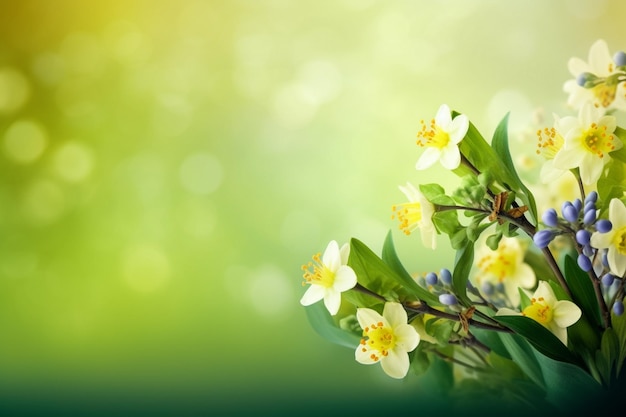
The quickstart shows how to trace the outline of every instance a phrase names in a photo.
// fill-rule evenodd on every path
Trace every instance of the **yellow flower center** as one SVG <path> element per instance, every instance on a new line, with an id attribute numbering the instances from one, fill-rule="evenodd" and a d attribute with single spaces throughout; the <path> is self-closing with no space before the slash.
<path id="1" fill-rule="evenodd" d="M 363 332 L 364 337 L 361 341 L 362 348 L 364 352 L 367 351 L 366 346 L 372 351 L 371 358 L 374 362 L 380 360 L 381 356 L 387 356 L 390 350 L 393 349 L 396 343 L 396 338 L 391 328 L 385 327 L 382 322 L 378 322 L 366 327 Z M 377 355 L 374 351 L 378 351 Z"/>
<path id="2" fill-rule="evenodd" d="M 538 145 L 537 154 L 541 154 L 547 159 L 553 159 L 558 151 L 560 150 L 563 145 L 564 141 L 563 137 L 557 133 L 556 129 L 554 127 L 550 128 L 546 128 L 537 131 L 538 141 Z"/>
<path id="3" fill-rule="evenodd" d="M 620 254 L 626 255 L 626 226 L 622 226 L 622 227 L 615 231 L 612 241 L 613 246 L 617 249 Z"/>
<path id="4" fill-rule="evenodd" d="M 392 211 L 395 213 L 390 217 L 393 219 L 397 217 L 400 223 L 399 227 L 407 236 L 420 225 L 419 224 L 422 219 L 422 215 L 421 204 L 418 202 L 411 202 L 392 206 Z"/>
<path id="5" fill-rule="evenodd" d="M 536 321 L 545 326 L 552 321 L 553 315 L 553 309 L 547 305 L 543 297 L 537 299 L 533 298 L 531 300 L 531 304 L 522 311 L 522 315 L 529 317 Z"/>
<path id="6" fill-rule="evenodd" d="M 441 129 L 436 123 L 434 119 L 431 119 L 429 128 L 423 120 L 420 122 L 422 126 L 420 130 L 417 134 L 417 139 L 416 144 L 422 147 L 426 146 L 435 147 L 441 149 L 447 146 L 450 140 L 449 134 Z"/>
<path id="7" fill-rule="evenodd" d="M 611 105 L 615 98 L 616 94 L 617 85 L 608 86 L 606 83 L 602 83 L 590 89 L 597 100 L 594 103 L 595 107 L 601 106 L 605 108 Z"/>
<path id="8" fill-rule="evenodd" d="M 507 277 L 515 275 L 517 264 L 517 253 L 505 244 L 502 241 L 497 250 L 489 253 L 482 257 L 477 262 L 477 266 L 483 273 L 493 275 L 501 282 Z"/>
<path id="9" fill-rule="evenodd" d="M 599 158 L 603 157 L 605 152 L 607 153 L 615 150 L 614 139 L 612 134 L 606 132 L 606 125 L 598 126 L 595 122 L 591 126 L 581 137 L 583 145 L 589 152 L 596 154 Z"/>
<path id="10" fill-rule="evenodd" d="M 302 266 L 304 280 L 303 285 L 310 284 L 320 285 L 327 288 L 332 287 L 335 279 L 335 273 L 321 262 L 321 256 L 319 253 L 313 256 L 313 261 L 315 261 Z"/>

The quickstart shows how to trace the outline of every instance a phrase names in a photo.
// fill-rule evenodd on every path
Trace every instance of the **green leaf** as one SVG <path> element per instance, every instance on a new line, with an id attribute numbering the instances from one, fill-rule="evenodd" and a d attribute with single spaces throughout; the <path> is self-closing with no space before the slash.
<path id="1" fill-rule="evenodd" d="M 434 305 L 439 305 L 438 298 L 420 286 L 407 274 L 398 273 L 390 266 L 386 263 L 362 242 L 353 237 L 350 242 L 350 253 L 348 265 L 352 267 L 356 273 L 359 284 L 388 300 L 404 301 L 409 300 L 414 301 L 418 299 L 425 301 Z M 387 249 L 387 255 L 391 257 L 389 246 Z"/>
<path id="2" fill-rule="evenodd" d="M 612 314 L 611 319 L 612 325 L 617 337 L 619 344 L 619 350 L 618 359 L 616 367 L 617 374 L 620 375 L 626 356 L 626 315 L 617 316 L 614 314 Z"/>
<path id="3" fill-rule="evenodd" d="M 614 330 L 611 328 L 607 328 L 602 335 L 601 344 L 601 349 L 600 351 L 606 362 L 607 368 L 603 374 L 603 379 L 609 383 L 617 376 L 615 365 L 619 359 L 620 349 L 618 337 Z"/>
<path id="4" fill-rule="evenodd" d="M 523 337 L 540 352 L 547 356 L 556 360 L 579 364 L 580 360 L 553 334 L 547 329 L 533 319 L 523 316 L 495 316 L 494 319 Z"/>
<path id="5" fill-rule="evenodd" d="M 552 359 L 536 351 L 535 357 L 541 367 L 547 391 L 547 399 L 562 409 L 566 407 L 570 412 L 575 411 L 578 407 L 583 406 L 587 407 L 590 400 L 601 394 L 601 386 L 590 374 L 578 366 Z"/>
<path id="6" fill-rule="evenodd" d="M 348 348 L 355 349 L 359 345 L 361 338 L 358 334 L 341 329 L 335 322 L 322 302 L 318 302 L 304 308 L 309 322 L 315 331 L 320 335 L 331 342 Z"/>
<path id="7" fill-rule="evenodd" d="M 473 304 L 467 295 L 467 284 L 472 266 L 474 257 L 474 247 L 473 243 L 469 243 L 457 251 L 452 279 L 452 285 L 454 293 L 461 304 L 467 306 Z"/>
<path id="8" fill-rule="evenodd" d="M 602 323 L 599 306 L 595 294 L 594 287 L 588 274 L 581 270 L 576 261 L 570 256 L 565 256 L 564 263 L 564 275 L 572 294 L 573 301 L 582 309 L 583 315 L 591 319 L 592 324 L 599 327 Z"/>
<path id="9" fill-rule="evenodd" d="M 536 205 L 534 197 L 528 188 L 524 184 L 519 177 L 516 170 L 510 154 L 508 138 L 508 120 L 509 114 L 508 112 L 498 125 L 494 133 L 492 141 L 492 146 L 499 158 L 507 169 L 510 178 L 503 180 L 514 190 L 520 190 L 522 194 L 519 196 L 527 207 L 531 218 L 531 223 L 536 224 L 537 214 Z"/>
<path id="10" fill-rule="evenodd" d="M 530 379 L 540 387 L 545 390 L 545 383 L 541 367 L 535 355 L 535 352 L 525 339 L 518 335 L 505 333 L 498 333 L 499 336 L 503 344 L 506 348 L 511 358 Z"/>

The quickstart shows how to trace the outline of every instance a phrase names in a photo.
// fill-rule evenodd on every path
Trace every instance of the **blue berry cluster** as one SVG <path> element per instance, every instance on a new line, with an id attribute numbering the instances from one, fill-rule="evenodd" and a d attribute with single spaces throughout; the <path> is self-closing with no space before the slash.
<path id="1" fill-rule="evenodd" d="M 536 245 L 540 248 L 545 248 L 558 235 L 570 233 L 574 235 L 576 242 L 580 245 L 581 249 L 577 262 L 580 268 L 587 272 L 593 268 L 593 264 L 591 259 L 595 253 L 595 249 L 591 247 L 590 243 L 592 231 L 597 231 L 605 233 L 611 230 L 612 226 L 610 221 L 605 219 L 597 219 L 597 211 L 596 204 L 598 196 L 597 192 L 593 191 L 585 198 L 584 202 L 579 199 L 563 202 L 561 209 L 561 217 L 559 217 L 555 209 L 551 208 L 547 210 L 543 213 L 542 220 L 546 228 L 536 233 L 533 238 Z"/>
<path id="2" fill-rule="evenodd" d="M 429 272 L 422 277 L 418 278 L 418 284 L 427 289 L 433 294 L 437 295 L 440 303 L 453 309 L 458 308 L 458 298 L 452 293 L 451 283 L 452 285 L 452 275 L 449 269 L 443 268 L 438 274 L 434 272 Z"/>
<path id="3" fill-rule="evenodd" d="M 567 201 L 562 204 L 560 217 L 555 209 L 551 208 L 543 212 L 542 221 L 546 228 L 536 233 L 533 238 L 535 244 L 540 248 L 546 248 L 556 236 L 566 234 L 572 235 L 579 246 L 579 254 L 577 260 L 578 265 L 583 271 L 588 272 L 594 268 L 593 260 L 596 254 L 601 259 L 603 270 L 608 271 L 609 267 L 606 257 L 606 251 L 599 253 L 590 244 L 592 232 L 608 233 L 612 228 L 612 223 L 605 219 L 597 219 L 597 205 L 598 193 L 592 190 L 583 201 L 576 199 L 572 201 Z M 615 296 L 622 284 L 620 279 L 609 272 L 600 277 L 605 297 L 610 299 Z M 613 311 L 617 316 L 624 313 L 624 305 L 622 299 L 617 299 L 613 304 Z"/>

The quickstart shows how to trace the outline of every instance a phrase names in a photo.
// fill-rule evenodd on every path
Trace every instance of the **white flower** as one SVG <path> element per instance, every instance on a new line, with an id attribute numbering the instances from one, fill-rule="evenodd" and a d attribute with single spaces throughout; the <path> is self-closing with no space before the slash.
<path id="1" fill-rule="evenodd" d="M 353 269 L 347 265 L 350 247 L 346 242 L 340 249 L 337 242 L 333 240 L 328 245 L 322 257 L 318 254 L 313 257 L 314 261 L 302 267 L 304 271 L 304 281 L 303 285 L 309 284 L 310 286 L 302 297 L 300 301 L 303 306 L 307 306 L 323 299 L 326 307 L 331 315 L 337 314 L 341 301 L 341 292 L 347 291 L 355 286 L 357 282 L 357 278 Z"/>
<path id="2" fill-rule="evenodd" d="M 405 195 L 409 201 L 405 203 L 392 206 L 393 213 L 392 218 L 397 217 L 400 223 L 400 229 L 407 235 L 419 228 L 424 246 L 432 249 L 436 249 L 436 229 L 432 220 L 435 209 L 434 205 L 428 201 L 424 195 L 415 187 L 411 183 L 407 182 L 406 186 L 399 186 L 399 188 Z"/>
<path id="3" fill-rule="evenodd" d="M 592 247 L 599 249 L 608 249 L 607 254 L 607 259 L 611 272 L 618 277 L 623 277 L 626 272 L 626 207 L 622 201 L 614 197 L 609 204 L 609 219 L 612 223 L 612 227 L 610 231 L 606 233 L 595 232 L 592 234 L 590 243 Z"/>
<path id="4" fill-rule="evenodd" d="M 591 73 L 599 77 L 608 77 L 616 72 L 614 63 L 608 47 L 605 41 L 600 39 L 595 42 L 591 47 L 589 51 L 588 62 L 576 57 L 570 59 L 568 63 L 568 68 L 571 74 L 575 78 L 569 80 L 565 83 L 563 88 L 565 92 L 569 93 L 568 104 L 577 110 L 585 103 L 590 103 L 604 111 L 615 109 L 622 110 L 626 110 L 626 99 L 625 95 L 626 89 L 623 82 L 616 86 L 608 86 L 604 83 L 598 85 L 592 88 L 585 88 L 579 85 L 577 79 L 582 73 Z"/>
<path id="5" fill-rule="evenodd" d="M 522 315 L 531 318 L 539 323 L 553 333 L 563 344 L 567 345 L 567 328 L 577 322 L 582 314 L 580 308 L 570 301 L 566 300 L 558 300 L 549 284 L 545 281 L 540 281 L 536 290 L 530 299 L 531 303 L 521 313 L 505 308 L 498 309 L 497 316 L 510 315 Z"/>
<path id="6" fill-rule="evenodd" d="M 400 379 L 406 377 L 410 364 L 408 353 L 414 350 L 419 343 L 420 337 L 415 328 L 407 323 L 407 314 L 401 304 L 393 302 L 387 302 L 384 307 L 382 316 L 374 310 L 367 308 L 358 308 L 356 313 L 359 324 L 363 330 L 363 338 L 355 353 L 355 359 L 362 364 L 371 364 L 380 362 L 383 370 L 389 377 Z"/>
<path id="7" fill-rule="evenodd" d="M 514 306 L 518 306 L 520 302 L 520 297 L 518 288 L 532 288 L 536 283 L 536 277 L 532 268 L 524 262 L 524 251 L 518 239 L 511 237 L 502 237 L 499 243 L 498 248 L 494 251 L 489 248 L 484 241 L 478 243 L 475 260 L 476 272 L 471 279 L 481 288 L 487 283 L 494 287 L 502 286 L 504 289 L 504 294 L 508 300 L 507 304 Z M 488 297 L 491 298 L 488 294 L 484 294 Z"/>
<path id="8" fill-rule="evenodd" d="M 434 120 L 432 119 L 428 128 L 423 120 L 421 121 L 422 127 L 417 134 L 418 139 L 417 144 L 422 147 L 427 147 L 416 163 L 416 170 L 422 170 L 429 167 L 439 160 L 443 167 L 450 170 L 456 169 L 460 164 L 460 152 L 457 144 L 465 137 L 469 127 L 469 121 L 466 115 L 459 115 L 452 119 L 450 108 L 444 104 L 440 106 Z"/>
<path id="9" fill-rule="evenodd" d="M 561 175 L 568 170 L 555 167 L 554 163 L 554 159 L 559 150 L 561 149 L 564 143 L 564 139 L 562 135 L 561 119 L 554 113 L 554 124 L 552 128 L 546 128 L 537 131 L 538 143 L 537 153 L 541 155 L 546 159 L 542 166 L 540 174 L 540 179 L 542 183 L 547 184 L 552 182 L 561 176 Z"/>
<path id="10" fill-rule="evenodd" d="M 609 153 L 622 147 L 622 142 L 613 133 L 616 127 L 616 117 L 608 115 L 604 115 L 603 111 L 589 103 L 585 103 L 580 109 L 578 117 L 569 116 L 559 120 L 565 140 L 564 144 L 554 158 L 555 167 L 563 169 L 579 168 L 581 180 L 584 184 L 589 185 L 595 183 L 601 175 L 605 164 L 611 159 Z"/>

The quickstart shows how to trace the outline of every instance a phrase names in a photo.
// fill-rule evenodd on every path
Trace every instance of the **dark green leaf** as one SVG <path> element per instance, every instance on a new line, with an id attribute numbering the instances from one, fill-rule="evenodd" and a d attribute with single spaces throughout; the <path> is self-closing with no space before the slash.
<path id="1" fill-rule="evenodd" d="M 520 196 L 524 203 L 528 208 L 528 213 L 530 214 L 532 223 L 536 223 L 537 216 L 536 205 L 533 195 L 520 179 L 517 173 L 510 154 L 508 138 L 508 119 L 509 115 L 508 112 L 498 125 L 494 133 L 492 141 L 492 146 L 499 158 L 505 166 L 510 177 L 505 180 L 508 186 L 515 190 L 520 190 L 522 194 Z"/>
<path id="2" fill-rule="evenodd" d="M 580 269 L 572 257 L 566 256 L 564 260 L 564 275 L 572 294 L 573 301 L 580 307 L 584 315 L 590 319 L 592 324 L 598 326 L 602 324 L 598 303 L 595 294 L 594 288 L 589 275 Z"/>
<path id="3" fill-rule="evenodd" d="M 614 330 L 611 328 L 607 328 L 602 335 L 601 344 L 601 352 L 607 365 L 607 371 L 604 375 L 605 381 L 610 381 L 617 376 L 615 366 L 619 359 L 620 349 L 618 337 Z"/>
<path id="4" fill-rule="evenodd" d="M 582 406 L 588 406 L 590 400 L 600 393 L 601 387 L 599 383 L 588 373 L 583 369 L 578 366 L 572 364 L 554 360 L 538 352 L 537 351 L 535 356 L 543 372 L 547 393 L 547 397 L 549 401 L 560 407 L 566 407 L 570 411 L 576 411 L 576 408 Z"/>
<path id="5" fill-rule="evenodd" d="M 359 345 L 361 338 L 359 334 L 340 329 L 322 302 L 318 302 L 309 306 L 305 307 L 306 314 L 309 322 L 315 331 L 323 337 L 331 342 L 348 348 L 355 349 Z"/>
<path id="6" fill-rule="evenodd" d="M 474 246 L 472 242 L 468 242 L 467 245 L 457 250 L 453 275 L 453 280 L 452 284 L 454 293 L 461 304 L 467 306 L 472 305 L 471 301 L 467 295 L 467 284 L 472 266 L 474 257 Z"/>
<path id="7" fill-rule="evenodd" d="M 579 363 L 579 359 L 553 334 L 547 329 L 533 319 L 523 316 L 495 316 L 494 319 L 523 337 L 540 352 L 553 359 L 573 363 Z"/>
<path id="8" fill-rule="evenodd" d="M 611 319 L 612 321 L 612 325 L 617 337 L 620 346 L 619 351 L 617 365 L 616 370 L 619 375 L 621 371 L 626 357 L 626 315 L 617 316 L 613 313 Z"/>
<path id="9" fill-rule="evenodd" d="M 525 339 L 518 335 L 505 333 L 498 333 L 499 336 L 503 344 L 506 348 L 511 358 L 530 379 L 543 389 L 545 389 L 545 383 L 541 367 L 535 355 L 535 352 Z"/>

